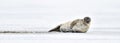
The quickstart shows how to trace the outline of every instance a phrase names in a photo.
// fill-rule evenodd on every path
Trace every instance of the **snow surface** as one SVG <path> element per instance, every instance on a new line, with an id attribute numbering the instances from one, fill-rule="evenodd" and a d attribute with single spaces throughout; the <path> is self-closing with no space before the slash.
<path id="1" fill-rule="evenodd" d="M 0 43 L 6 43 L 10 42 L 13 43 L 24 43 L 22 42 L 27 43 L 25 42 L 30 43 L 35 43 L 33 42 L 38 43 L 67 43 L 65 42 L 70 43 L 81 43 L 79 42 L 86 43 L 120 43 L 120 28 L 92 28 L 86 33 L 67 33 L 53 32 L 48 32 L 44 31 L 40 33 L 0 33 Z"/>

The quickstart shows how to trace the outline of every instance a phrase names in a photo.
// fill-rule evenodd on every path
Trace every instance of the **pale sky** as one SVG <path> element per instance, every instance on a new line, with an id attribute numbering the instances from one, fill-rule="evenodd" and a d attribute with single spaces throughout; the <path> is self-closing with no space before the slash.
<path id="1" fill-rule="evenodd" d="M 120 1 L 118 0 L 0 0 L 0 24 L 9 24 L 9 23 L 13 24 L 11 23 L 15 24 L 13 23 L 18 24 L 38 24 L 46 26 L 47 23 L 49 27 L 50 24 L 50 26 L 54 24 L 55 25 L 60 23 L 63 22 L 71 20 L 78 18 L 82 18 L 86 16 L 90 16 L 92 19 L 92 27 L 119 27 L 120 25 Z"/>

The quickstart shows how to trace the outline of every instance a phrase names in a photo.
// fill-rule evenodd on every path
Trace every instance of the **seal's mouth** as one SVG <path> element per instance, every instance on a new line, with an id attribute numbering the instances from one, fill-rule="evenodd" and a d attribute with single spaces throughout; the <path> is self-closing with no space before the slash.
<path id="1" fill-rule="evenodd" d="M 90 23 L 91 20 L 90 17 L 85 17 L 84 20 L 86 23 Z"/>

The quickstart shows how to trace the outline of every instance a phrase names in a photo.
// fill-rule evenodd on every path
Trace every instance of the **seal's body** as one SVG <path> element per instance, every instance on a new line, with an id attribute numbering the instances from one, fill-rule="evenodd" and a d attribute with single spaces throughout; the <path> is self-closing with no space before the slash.
<path id="1" fill-rule="evenodd" d="M 64 23 L 59 25 L 53 29 L 48 32 L 52 32 L 55 31 L 58 32 L 78 32 L 83 33 L 87 32 L 90 25 L 90 23 L 91 19 L 88 17 L 83 18 L 85 19 L 78 19 Z"/>

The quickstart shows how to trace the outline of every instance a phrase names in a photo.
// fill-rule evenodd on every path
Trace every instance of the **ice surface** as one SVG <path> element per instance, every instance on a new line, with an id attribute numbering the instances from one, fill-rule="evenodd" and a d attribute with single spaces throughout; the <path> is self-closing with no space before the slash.
<path id="1" fill-rule="evenodd" d="M 50 43 L 48 42 L 55 43 L 67 43 L 65 42 L 74 43 L 72 42 L 77 43 L 81 42 L 86 43 L 111 43 L 115 42 L 116 43 L 120 43 L 120 28 L 92 28 L 86 33 L 68 33 L 54 32 L 48 32 L 34 33 L 0 33 L 0 39 L 1 41 L 0 42 L 4 42 L 7 43 L 6 41 L 8 41 L 9 43 L 9 41 L 14 43 L 19 42 L 19 43 L 21 42 L 25 42 L 34 43 L 32 42 L 40 43 L 44 43 L 42 42 L 46 43 Z"/>

